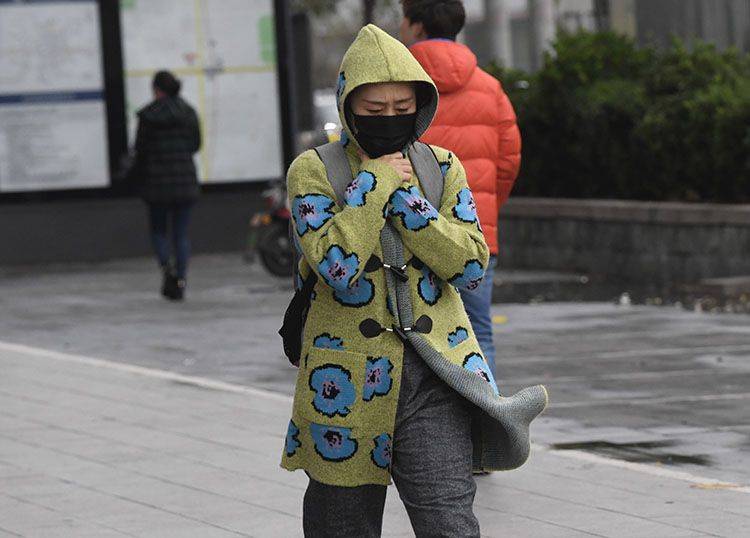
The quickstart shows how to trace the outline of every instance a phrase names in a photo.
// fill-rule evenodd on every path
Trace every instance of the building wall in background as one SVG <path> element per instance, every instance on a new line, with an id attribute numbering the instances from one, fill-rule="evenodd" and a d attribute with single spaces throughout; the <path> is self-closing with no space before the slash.
<path id="1" fill-rule="evenodd" d="M 466 29 L 462 39 L 476 52 L 480 66 L 497 60 L 504 65 L 528 71 L 532 71 L 540 65 L 544 52 L 549 50 L 557 27 L 572 31 L 583 29 L 592 30 L 596 27 L 593 5 L 593 0 L 465 0 L 468 17 Z M 494 44 L 504 42 L 492 35 L 501 28 L 505 28 L 510 34 L 508 52 Z M 493 22 L 493 15 L 502 10 L 506 14 L 509 20 L 507 25 L 499 25 Z"/>
<path id="2" fill-rule="evenodd" d="M 64 200 L 5 205 L 0 212 L 0 268 L 17 265 L 80 262 L 98 262 L 129 257 L 151 256 L 145 203 L 133 198 L 106 199 Z M 259 185 L 250 185 L 232 192 L 207 192 L 199 199 L 190 225 L 192 248 L 195 253 L 240 251 L 245 247 L 251 214 L 262 209 Z"/>
<path id="3" fill-rule="evenodd" d="M 0 266 L 52 262 L 97 261 L 122 257 L 150 254 L 144 203 L 133 194 L 138 189 L 122 180 L 107 188 L 58 190 L 45 187 L 45 192 L 9 192 L 0 194 Z M 170 0 L 142 2 L 116 2 L 99 0 L 99 15 L 110 148 L 108 174 L 118 179 L 121 154 L 126 151 L 124 79 L 120 9 L 177 7 L 185 9 L 189 14 L 172 12 L 164 20 L 170 24 L 157 38 L 185 37 L 173 25 L 199 18 L 205 22 L 207 13 L 195 11 L 192 3 Z M 249 218 L 262 204 L 261 194 L 265 180 L 279 180 L 283 167 L 279 164 L 258 183 L 243 181 L 228 185 L 209 185 L 198 202 L 192 226 L 194 248 L 199 252 L 241 249 L 246 241 Z M 283 83 L 274 87 L 265 113 L 274 114 L 276 99 L 286 105 L 279 108 L 281 119 L 273 132 L 263 131 L 268 139 L 282 138 L 281 146 L 265 154 L 269 162 L 279 158 L 280 148 L 290 161 L 292 132 L 286 88 L 286 38 L 286 0 L 258 0 L 256 4 L 275 7 L 277 16 L 271 17 L 265 8 L 263 22 L 254 27 L 252 32 L 226 34 L 208 45 L 219 47 L 228 42 L 224 49 L 229 54 L 243 56 L 247 49 L 238 47 L 237 35 L 243 43 L 251 34 L 259 38 L 253 47 L 263 58 L 263 71 L 279 69 L 278 77 Z M 178 58 L 172 66 L 180 77 L 199 73 L 208 78 L 209 72 L 199 63 L 180 67 L 179 62 L 191 62 L 191 41 L 184 57 L 168 47 L 154 48 Z M 75 2 L 22 2 L 17 6 L 40 11 L 40 20 L 60 22 L 53 12 Z M 55 156 L 60 146 L 51 145 L 44 136 L 42 145 L 36 136 L 35 153 L 55 170 L 54 158 L 75 158 L 65 151 Z M 253 148 L 253 141 L 244 136 L 225 136 L 232 148 Z M 57 50 L 58 56 L 91 52 L 70 46 Z M 69 26 L 61 41 L 75 44 L 78 36 Z M 204 146 L 216 145 L 216 137 L 210 129 L 204 131 Z M 37 47 L 35 55 L 44 58 L 43 41 L 31 40 L 28 45 Z M 238 67 L 237 72 L 254 72 L 253 66 L 240 66 L 227 62 L 222 68 Z M 236 177 L 251 178 L 258 170 L 244 167 Z M 140 74 L 147 93 L 151 73 L 145 70 Z M 248 86 L 241 86 L 238 92 L 247 96 Z M 79 136 L 77 131 L 66 128 L 71 137 Z M 277 50 L 282 61 L 273 60 Z M 48 61 L 61 61 L 49 54 Z M 240 134 L 249 132 L 239 125 Z M 22 141 L 23 131 L 15 135 Z M 149 36 L 159 33 L 152 28 Z"/>
<path id="4" fill-rule="evenodd" d="M 636 7 L 636 0 L 610 0 L 610 4 L 609 8 L 610 14 L 610 23 L 611 29 L 619 33 L 635 37 L 637 30 Z"/>
<path id="5" fill-rule="evenodd" d="M 312 40 L 310 44 L 313 59 L 312 82 L 313 88 L 334 90 L 342 57 L 362 26 L 363 17 L 361 0 L 339 0 L 335 11 L 321 16 L 315 16 L 311 18 L 311 30 Z M 400 22 L 400 6 L 397 1 L 393 1 L 390 6 L 378 5 L 375 12 L 375 23 L 394 36 L 398 36 L 398 29 Z"/>
<path id="6" fill-rule="evenodd" d="M 735 47 L 746 52 L 750 52 L 750 0 L 636 0 L 635 5 L 636 33 L 639 43 L 644 44 L 668 45 L 673 35 L 686 40 L 700 39 L 716 44 L 719 48 Z"/>
<path id="7" fill-rule="evenodd" d="M 596 30 L 596 24 L 594 14 L 593 0 L 560 0 L 556 2 L 555 15 L 558 26 L 570 31 L 583 30 Z"/>
<path id="8" fill-rule="evenodd" d="M 536 24 L 542 26 L 542 36 L 532 23 L 535 8 L 543 15 L 551 10 L 554 26 L 570 31 L 595 30 L 603 26 L 636 38 L 642 44 L 668 44 L 672 34 L 687 39 L 699 38 L 716 44 L 720 47 L 734 46 L 745 51 L 750 51 L 750 0 L 464 0 L 467 13 L 467 26 L 459 38 L 475 51 L 481 66 L 496 61 L 524 70 L 534 70 L 547 47 L 544 28 L 550 26 L 543 21 Z M 335 80 L 340 60 L 362 23 L 361 0 L 341 0 L 335 13 L 313 19 L 313 87 L 318 88 L 331 88 Z M 401 9 L 398 1 L 394 0 L 388 5 L 383 1 L 376 11 L 376 23 L 397 37 L 401 14 Z M 509 39 L 500 39 L 492 34 L 503 29 L 511 34 Z M 507 24 L 498 24 L 497 13 L 504 13 L 509 19 Z M 608 20 L 599 21 L 597 15 L 603 8 L 608 14 Z"/>

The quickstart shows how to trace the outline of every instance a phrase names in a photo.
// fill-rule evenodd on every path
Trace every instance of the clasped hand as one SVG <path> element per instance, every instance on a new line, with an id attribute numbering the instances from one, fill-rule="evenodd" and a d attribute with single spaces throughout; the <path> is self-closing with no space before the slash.
<path id="1" fill-rule="evenodd" d="M 385 163 L 392 167 L 399 175 L 402 182 L 410 182 L 413 174 L 413 170 L 410 160 L 400 152 L 397 152 L 385 155 L 373 160 Z M 360 158 L 365 159 L 370 158 L 361 150 L 359 150 Z"/>

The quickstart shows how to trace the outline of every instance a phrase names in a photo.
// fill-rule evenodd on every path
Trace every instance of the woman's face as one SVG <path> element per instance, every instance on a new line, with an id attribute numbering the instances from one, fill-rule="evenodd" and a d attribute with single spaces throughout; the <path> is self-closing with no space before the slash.
<path id="1" fill-rule="evenodd" d="M 391 116 L 415 113 L 417 109 L 417 102 L 414 84 L 409 82 L 388 82 L 362 85 L 352 93 L 351 102 L 352 112 L 357 115 L 378 116 Z"/>

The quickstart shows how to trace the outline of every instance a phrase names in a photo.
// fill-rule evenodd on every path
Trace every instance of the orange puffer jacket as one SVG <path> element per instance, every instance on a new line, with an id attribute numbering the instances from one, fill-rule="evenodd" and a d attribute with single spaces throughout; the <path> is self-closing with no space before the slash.
<path id="1" fill-rule="evenodd" d="M 474 194 L 481 224 L 491 253 L 498 254 L 498 233 L 497 226 L 499 210 L 509 196 L 519 171 L 521 158 L 521 138 L 513 108 L 499 81 L 479 68 L 476 57 L 466 45 L 442 39 L 431 39 L 415 43 L 410 50 L 435 83 L 439 91 L 440 99 L 436 116 L 428 131 L 420 138 L 423 142 L 443 147 L 453 151 L 465 167 L 469 184 Z"/>

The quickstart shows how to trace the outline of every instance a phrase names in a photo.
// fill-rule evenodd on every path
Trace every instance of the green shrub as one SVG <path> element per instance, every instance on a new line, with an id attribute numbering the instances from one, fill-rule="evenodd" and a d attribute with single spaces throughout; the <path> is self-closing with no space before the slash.
<path id="1" fill-rule="evenodd" d="M 750 58 L 733 51 L 719 52 L 711 45 L 697 44 L 691 49 L 676 41 L 669 50 L 639 49 L 631 39 L 611 33 L 585 33 L 560 35 L 541 72 L 529 75 L 492 66 L 488 69 L 502 81 L 516 108 L 524 142 L 523 167 L 515 192 L 524 195 L 569 197 L 741 202 L 750 200 Z"/>

